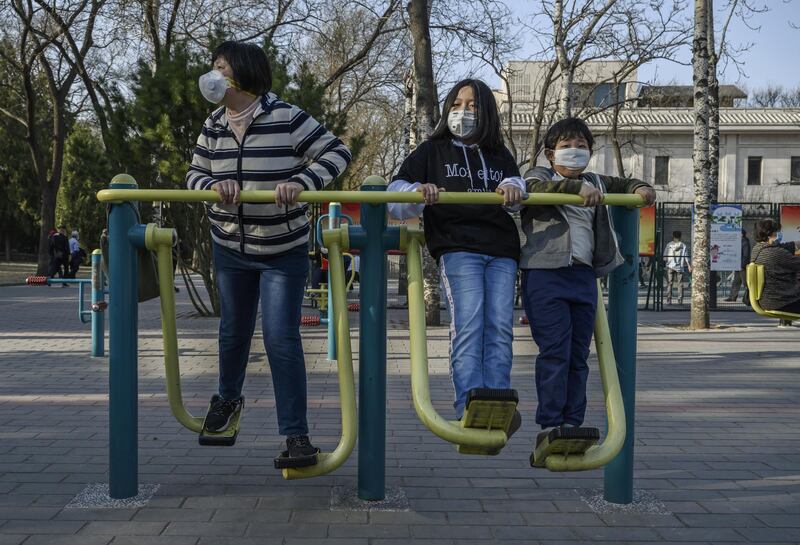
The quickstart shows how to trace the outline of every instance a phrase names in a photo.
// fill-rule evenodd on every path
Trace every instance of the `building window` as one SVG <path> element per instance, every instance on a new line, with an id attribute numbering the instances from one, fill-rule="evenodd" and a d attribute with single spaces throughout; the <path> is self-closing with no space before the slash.
<path id="1" fill-rule="evenodd" d="M 790 184 L 800 184 L 800 156 L 791 156 L 790 179 Z"/>
<path id="2" fill-rule="evenodd" d="M 669 156 L 656 156 L 655 158 L 654 181 L 656 185 L 668 185 L 669 175 Z"/>
<path id="3" fill-rule="evenodd" d="M 594 107 L 606 107 L 613 106 L 624 101 L 625 97 L 624 86 L 620 85 L 616 86 L 608 83 L 597 84 L 594 90 Z"/>
<path id="4" fill-rule="evenodd" d="M 747 185 L 761 185 L 762 156 L 748 156 L 747 181 Z"/>

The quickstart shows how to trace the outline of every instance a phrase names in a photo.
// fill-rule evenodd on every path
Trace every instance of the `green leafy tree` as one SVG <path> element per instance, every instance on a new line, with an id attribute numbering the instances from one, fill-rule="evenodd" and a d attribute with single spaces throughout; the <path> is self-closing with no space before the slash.
<path id="1" fill-rule="evenodd" d="M 64 170 L 57 200 L 56 211 L 57 223 L 63 223 L 70 229 L 79 230 L 81 245 L 89 254 L 99 246 L 100 235 L 106 224 L 105 208 L 97 202 L 96 194 L 99 190 L 104 189 L 113 175 L 113 168 L 97 129 L 86 123 L 78 123 L 73 129 L 66 143 Z"/>

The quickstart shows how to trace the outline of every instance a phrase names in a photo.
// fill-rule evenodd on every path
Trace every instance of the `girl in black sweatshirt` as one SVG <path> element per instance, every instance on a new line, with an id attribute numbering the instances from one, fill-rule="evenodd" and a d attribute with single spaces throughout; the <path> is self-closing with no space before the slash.
<path id="1" fill-rule="evenodd" d="M 514 292 L 520 246 L 517 228 L 509 213 L 500 205 L 436 205 L 440 191 L 503 193 L 506 206 L 518 204 L 524 195 L 524 184 L 514 159 L 502 140 L 496 102 L 490 89 L 480 80 L 468 79 L 457 83 L 445 98 L 441 120 L 430 138 L 418 146 L 405 160 L 389 186 L 388 191 L 417 191 L 423 193 L 425 204 L 389 204 L 389 213 L 393 218 L 406 219 L 423 215 L 426 245 L 440 268 L 442 283 L 451 317 L 450 332 L 450 355 L 455 393 L 454 405 L 457 418 L 462 417 L 469 391 L 478 388 L 509 389 L 512 354 Z"/>

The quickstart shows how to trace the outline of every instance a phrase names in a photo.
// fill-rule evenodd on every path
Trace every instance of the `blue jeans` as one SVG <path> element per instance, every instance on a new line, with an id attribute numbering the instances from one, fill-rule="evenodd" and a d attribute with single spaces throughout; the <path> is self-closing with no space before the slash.
<path id="1" fill-rule="evenodd" d="M 579 426 L 583 423 L 586 409 L 586 387 L 589 369 L 587 361 L 589 355 L 597 304 L 597 284 L 593 269 L 585 264 L 556 269 L 523 269 L 522 281 L 523 301 L 533 337 L 540 351 L 536 360 L 535 375 L 538 403 L 536 421 L 542 428 L 567 424 Z"/>
<path id="2" fill-rule="evenodd" d="M 455 391 L 454 406 L 457 418 L 462 418 L 468 392 L 475 388 L 509 389 L 512 362 L 513 310 L 517 264 L 512 258 L 500 258 L 469 252 L 451 252 L 440 256 L 440 270 L 451 320 L 450 327 L 450 352 L 451 374 Z"/>
<path id="3" fill-rule="evenodd" d="M 269 258 L 253 258 L 213 243 L 213 259 L 220 300 L 221 317 L 219 331 L 219 395 L 226 399 L 235 399 L 241 396 L 260 297 L 261 303 L 263 340 L 271 371 L 280 433 L 287 436 L 308 433 L 306 414 L 307 408 L 307 393 L 305 363 L 300 333 L 301 307 L 309 264 L 306 245 L 299 246 L 281 255 Z"/>

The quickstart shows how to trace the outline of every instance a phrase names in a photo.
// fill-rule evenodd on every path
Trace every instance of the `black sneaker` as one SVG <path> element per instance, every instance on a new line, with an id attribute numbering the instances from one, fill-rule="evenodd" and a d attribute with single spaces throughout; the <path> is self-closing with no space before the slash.
<path id="1" fill-rule="evenodd" d="M 308 436 L 306 435 L 298 435 L 296 436 L 287 437 L 286 443 L 287 447 L 287 453 L 289 458 L 302 458 L 316 455 L 321 451 L 312 445 Z"/>
<path id="2" fill-rule="evenodd" d="M 207 431 L 214 432 L 224 431 L 230 423 L 232 417 L 241 406 L 242 402 L 241 397 L 235 400 L 225 400 L 216 394 L 212 397 L 210 406 L 204 422 L 204 427 Z"/>
<path id="3" fill-rule="evenodd" d="M 283 451 L 278 457 L 274 459 L 274 467 L 277 469 L 282 469 L 308 467 L 317 464 L 320 450 L 312 445 L 307 435 L 288 436 L 286 442 L 287 450 Z"/>

